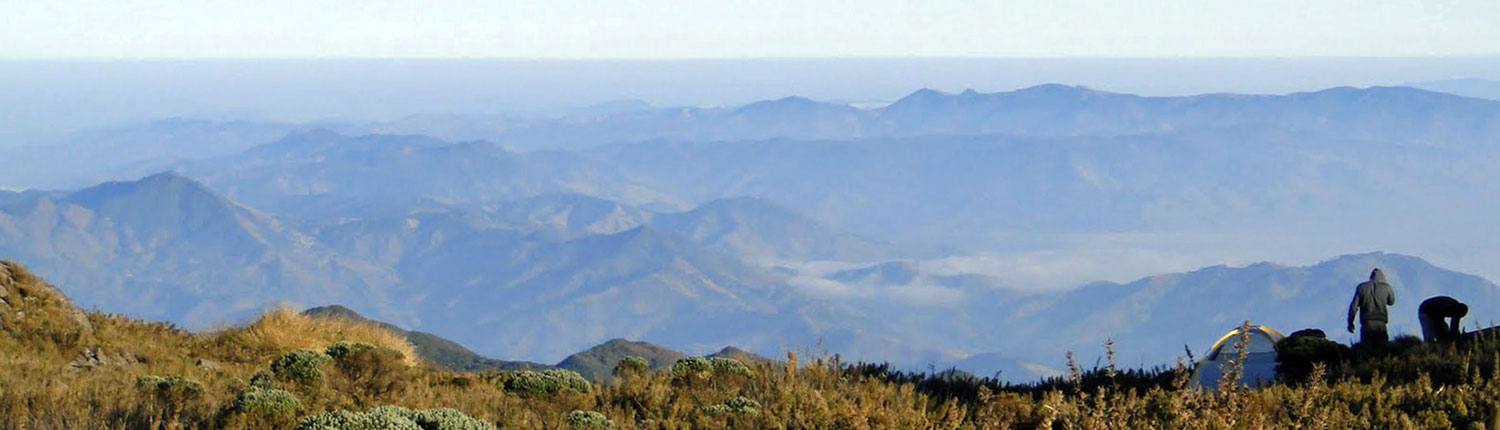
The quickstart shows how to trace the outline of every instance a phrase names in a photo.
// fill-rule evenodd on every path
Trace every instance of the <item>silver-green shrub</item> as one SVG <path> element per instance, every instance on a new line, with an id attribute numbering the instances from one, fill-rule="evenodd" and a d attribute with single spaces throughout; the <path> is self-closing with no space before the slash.
<path id="1" fill-rule="evenodd" d="M 293 417 L 302 411 L 303 405 L 299 399 L 291 393 L 284 390 L 259 388 L 252 387 L 235 398 L 228 408 L 228 412 L 232 414 L 241 414 L 267 417 L 271 416 L 286 417 Z"/>
<path id="2" fill-rule="evenodd" d="M 268 370 L 260 370 L 251 375 L 248 385 L 253 388 L 272 389 L 278 387 L 275 381 L 275 374 Z"/>
<path id="3" fill-rule="evenodd" d="M 165 376 L 148 375 L 137 378 L 137 386 L 144 394 L 163 401 L 174 403 L 181 403 L 198 398 L 203 393 L 203 385 L 197 381 L 176 376 Z"/>
<path id="4" fill-rule="evenodd" d="M 412 420 L 391 411 L 377 411 L 373 410 L 367 412 L 333 411 L 309 417 L 300 422 L 294 430 L 424 430 Z"/>
<path id="5" fill-rule="evenodd" d="M 674 379 L 706 379 L 718 376 L 733 375 L 750 376 L 751 372 L 747 366 L 737 360 L 719 357 L 710 358 L 700 357 L 688 357 L 675 362 L 671 368 Z"/>
<path id="6" fill-rule="evenodd" d="M 571 430 L 593 430 L 612 429 L 616 426 L 609 418 L 600 412 L 575 410 L 569 413 L 565 418 L 565 422 Z"/>
<path id="7" fill-rule="evenodd" d="M 616 377 L 621 377 L 635 375 L 643 375 L 649 372 L 650 368 L 650 363 L 645 358 L 636 356 L 629 356 L 619 361 L 612 374 Z"/>
<path id="8" fill-rule="evenodd" d="M 741 415 L 758 415 L 760 411 L 761 406 L 757 401 L 741 396 L 735 396 L 720 404 L 705 407 L 705 412 L 712 415 L 732 414 Z"/>
<path id="9" fill-rule="evenodd" d="M 299 349 L 285 354 L 272 362 L 269 370 L 274 376 L 276 380 L 310 385 L 315 384 L 322 379 L 323 373 L 320 367 L 331 360 L 330 356 L 320 351 L 308 349 Z"/>
<path id="10" fill-rule="evenodd" d="M 493 424 L 470 417 L 460 411 L 449 408 L 442 408 L 419 410 L 413 410 L 397 406 L 383 406 L 370 410 L 375 412 L 398 415 L 411 420 L 424 430 L 495 430 L 496 428 Z"/>
<path id="11" fill-rule="evenodd" d="M 730 375 L 751 376 L 751 371 L 747 366 L 739 361 L 734 359 L 718 357 L 708 359 L 715 375 Z"/>
<path id="12" fill-rule="evenodd" d="M 294 430 L 496 430 L 493 424 L 472 418 L 456 410 L 444 408 L 437 409 L 415 410 L 397 406 L 382 406 L 363 412 L 338 411 L 321 414 L 305 419 Z"/>
<path id="13" fill-rule="evenodd" d="M 379 350 L 391 352 L 404 357 L 399 351 L 390 348 L 379 346 L 364 342 L 346 341 L 339 341 L 327 347 L 324 352 L 329 356 L 335 360 L 341 360 L 353 353 L 374 350 Z"/>
<path id="14" fill-rule="evenodd" d="M 543 371 L 524 371 L 511 374 L 505 378 L 504 387 L 508 391 L 520 394 L 539 396 L 548 396 L 567 391 L 582 393 L 590 392 L 591 384 L 578 373 L 564 369 L 550 369 Z"/>

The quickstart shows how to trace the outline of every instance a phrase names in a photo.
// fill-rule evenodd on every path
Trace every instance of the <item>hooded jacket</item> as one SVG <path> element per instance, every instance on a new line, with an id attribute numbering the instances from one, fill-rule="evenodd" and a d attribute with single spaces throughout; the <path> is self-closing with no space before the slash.
<path id="1" fill-rule="evenodd" d="M 1353 299 L 1349 307 L 1348 319 L 1351 324 L 1355 319 L 1357 313 L 1360 317 L 1360 321 L 1371 321 L 1388 322 L 1387 306 L 1394 305 L 1395 297 L 1391 285 L 1387 282 L 1383 272 L 1378 268 L 1373 270 L 1369 280 L 1358 285 Z"/>

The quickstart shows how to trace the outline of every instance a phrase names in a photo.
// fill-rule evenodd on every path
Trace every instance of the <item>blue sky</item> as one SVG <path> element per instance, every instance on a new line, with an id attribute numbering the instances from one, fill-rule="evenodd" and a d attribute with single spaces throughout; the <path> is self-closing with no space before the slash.
<path id="1" fill-rule="evenodd" d="M 1294 0 L 1101 1 L 1079 0 L 1016 1 L 792 0 L 714 1 L 615 0 L 611 1 L 274 0 L 246 1 L 77 0 L 73 1 L 0 0 L 0 58 L 289 58 L 370 57 L 605 59 L 824 57 L 1174 57 L 1449 56 L 1500 54 L 1500 1 Z"/>

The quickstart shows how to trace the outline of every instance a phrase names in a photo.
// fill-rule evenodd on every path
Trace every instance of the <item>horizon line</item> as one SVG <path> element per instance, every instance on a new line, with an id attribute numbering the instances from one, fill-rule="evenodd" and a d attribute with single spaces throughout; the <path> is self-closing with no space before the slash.
<path id="1" fill-rule="evenodd" d="M 1500 52 L 1479 54 L 1427 55 L 1340 55 L 1240 56 L 1199 55 L 1177 56 L 1076 56 L 1066 55 L 1048 56 L 1044 55 L 1014 56 L 988 55 L 864 55 L 782 56 L 708 57 L 560 57 L 458 56 L 377 56 L 355 55 L 299 56 L 204 56 L 199 57 L 153 56 L 68 56 L 20 57 L 0 56 L 0 62 L 245 62 L 268 61 L 484 61 L 507 62 L 695 62 L 774 61 L 808 61 L 953 60 L 984 61 L 1007 60 L 1060 61 L 1245 61 L 1368 60 L 1426 60 L 1441 59 L 1464 60 L 1500 60 Z"/>

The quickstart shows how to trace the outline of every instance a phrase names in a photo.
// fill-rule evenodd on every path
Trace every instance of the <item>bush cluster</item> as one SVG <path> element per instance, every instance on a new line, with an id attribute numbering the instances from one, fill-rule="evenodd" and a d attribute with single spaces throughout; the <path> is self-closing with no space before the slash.
<path id="1" fill-rule="evenodd" d="M 645 358 L 637 356 L 629 356 L 621 360 L 613 370 L 612 375 L 618 378 L 622 377 L 643 375 L 649 372 L 650 368 L 650 364 Z"/>
<path id="2" fill-rule="evenodd" d="M 1326 370 L 1335 368 L 1341 363 L 1350 359 L 1352 350 L 1345 345 L 1328 340 L 1321 330 L 1301 330 L 1277 342 L 1277 362 L 1276 371 L 1281 380 L 1290 383 L 1302 383 L 1307 381 L 1316 364 L 1322 364 L 1325 368 L 1325 380 L 1334 380 L 1338 376 Z"/>
<path id="3" fill-rule="evenodd" d="M 331 356 L 320 351 L 309 349 L 300 349 L 286 353 L 271 363 L 269 371 L 276 381 L 289 382 L 309 386 L 319 383 L 325 377 L 320 367 L 332 360 Z"/>
<path id="4" fill-rule="evenodd" d="M 615 428 L 615 423 L 602 413 L 591 411 L 586 411 L 576 410 L 571 412 L 566 416 L 565 421 L 568 426 L 571 430 L 596 430 L 611 429 Z"/>
<path id="5" fill-rule="evenodd" d="M 227 409 L 227 413 L 248 415 L 260 417 L 293 417 L 302 412 L 303 408 L 302 402 L 293 394 L 284 390 L 253 387 L 238 395 Z"/>
<path id="6" fill-rule="evenodd" d="M 379 346 L 364 342 L 346 341 L 339 341 L 327 347 L 324 352 L 326 354 L 334 360 L 343 360 L 356 354 L 379 350 L 405 358 L 402 353 L 394 349 Z"/>
<path id="7" fill-rule="evenodd" d="M 415 410 L 397 406 L 382 406 L 363 412 L 337 411 L 325 413 L 310 417 L 300 422 L 295 430 L 496 430 L 493 424 L 472 418 L 456 410 L 443 408 L 439 409 Z"/>
<path id="8" fill-rule="evenodd" d="M 708 358 L 702 357 L 688 357 L 677 361 L 672 365 L 670 370 L 675 378 L 686 379 L 706 379 L 718 376 L 731 375 L 748 376 L 752 374 L 749 368 L 737 360 L 719 357 Z"/>
<path id="9" fill-rule="evenodd" d="M 301 421 L 294 430 L 423 430 L 416 423 L 402 416 L 384 411 L 353 412 L 349 411 L 333 411 L 309 417 Z"/>
<path id="10" fill-rule="evenodd" d="M 407 379 L 408 367 L 403 354 L 396 350 L 360 342 L 337 342 L 326 348 L 325 354 L 332 359 L 344 382 L 335 387 L 360 399 L 377 397 L 403 390 Z"/>
<path id="11" fill-rule="evenodd" d="M 705 413 L 712 415 L 723 415 L 727 414 L 744 415 L 759 415 L 761 406 L 760 403 L 752 399 L 741 396 L 735 396 L 722 403 L 705 407 Z"/>
<path id="12" fill-rule="evenodd" d="M 560 369 L 551 369 L 543 371 L 522 371 L 509 374 L 504 380 L 504 386 L 507 391 L 525 395 L 540 396 L 548 396 L 563 392 L 587 393 L 591 391 L 591 384 L 579 374 L 570 370 Z"/>
<path id="13" fill-rule="evenodd" d="M 136 385 L 144 394 L 159 401 L 177 404 L 184 403 L 199 398 L 204 390 L 202 384 L 197 381 L 176 376 L 166 376 L 148 375 L 137 378 Z"/>

